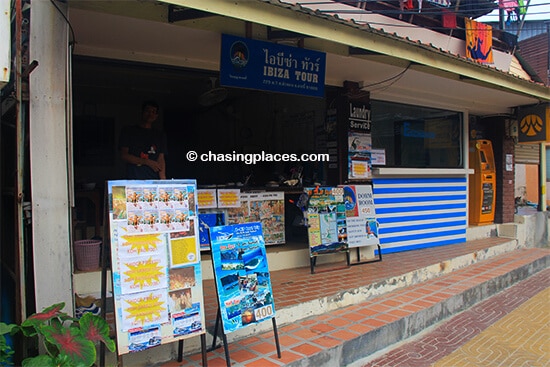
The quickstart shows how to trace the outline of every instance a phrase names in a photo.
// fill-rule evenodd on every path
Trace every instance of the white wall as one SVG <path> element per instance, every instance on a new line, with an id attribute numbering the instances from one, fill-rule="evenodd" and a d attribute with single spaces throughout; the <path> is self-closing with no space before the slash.
<path id="1" fill-rule="evenodd" d="M 30 75 L 30 97 L 29 121 L 31 178 L 33 247 L 36 306 L 38 311 L 54 303 L 65 302 L 66 306 L 65 311 L 72 314 L 73 309 L 72 286 L 72 268 L 70 238 L 70 214 L 68 181 L 67 139 L 66 92 L 67 50 L 63 45 L 68 45 L 67 24 L 61 15 L 50 1 L 34 1 L 31 8 L 31 22 L 29 48 L 30 61 L 34 60 L 38 61 L 38 66 Z M 64 4 L 56 2 L 58 7 L 64 8 Z"/>

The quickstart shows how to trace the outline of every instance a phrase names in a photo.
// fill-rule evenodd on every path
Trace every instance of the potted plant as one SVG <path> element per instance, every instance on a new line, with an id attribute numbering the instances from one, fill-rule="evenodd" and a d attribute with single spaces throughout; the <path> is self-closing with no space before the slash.
<path id="1" fill-rule="evenodd" d="M 30 316 L 18 326 L 2 324 L 0 327 L 1 337 L 8 332 L 12 334 L 21 333 L 26 337 L 38 337 L 43 346 L 44 354 L 22 360 L 22 367 L 44 367 L 48 366 L 65 367 L 90 367 L 96 362 L 96 343 L 103 342 L 111 352 L 115 352 L 115 343 L 109 336 L 109 325 L 104 319 L 91 313 L 86 313 L 79 319 L 74 318 L 63 312 L 64 303 L 58 303 Z M 8 359 L 14 353 L 9 346 L 2 347 L 0 343 L 0 348 L 4 349 L 0 355 Z"/>

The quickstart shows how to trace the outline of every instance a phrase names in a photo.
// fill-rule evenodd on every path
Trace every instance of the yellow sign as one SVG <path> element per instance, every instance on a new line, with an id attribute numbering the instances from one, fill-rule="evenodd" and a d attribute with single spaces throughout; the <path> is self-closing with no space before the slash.
<path id="1" fill-rule="evenodd" d="M 519 129 L 518 134 L 518 141 L 521 143 L 533 143 L 550 142 L 550 130 L 549 126 L 550 120 L 550 109 L 548 105 L 544 104 L 525 108 L 520 108 L 518 114 Z"/>

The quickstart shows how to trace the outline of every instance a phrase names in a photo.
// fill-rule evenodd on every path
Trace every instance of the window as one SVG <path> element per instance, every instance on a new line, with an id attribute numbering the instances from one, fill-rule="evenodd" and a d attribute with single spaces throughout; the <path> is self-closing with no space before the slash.
<path id="1" fill-rule="evenodd" d="M 419 168 L 463 168 L 462 137 L 462 114 L 457 112 L 378 101 L 371 101 L 372 135 L 372 149 L 384 149 L 386 157 L 386 167 Z"/>

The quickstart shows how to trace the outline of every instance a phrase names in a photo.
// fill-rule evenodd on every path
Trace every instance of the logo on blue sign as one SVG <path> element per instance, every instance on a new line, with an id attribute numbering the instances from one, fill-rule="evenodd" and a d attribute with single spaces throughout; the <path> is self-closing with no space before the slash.
<path id="1" fill-rule="evenodd" d="M 247 46 L 244 42 L 238 41 L 232 44 L 230 48 L 230 59 L 233 66 L 238 69 L 244 68 L 247 64 L 249 59 L 249 51 Z"/>

